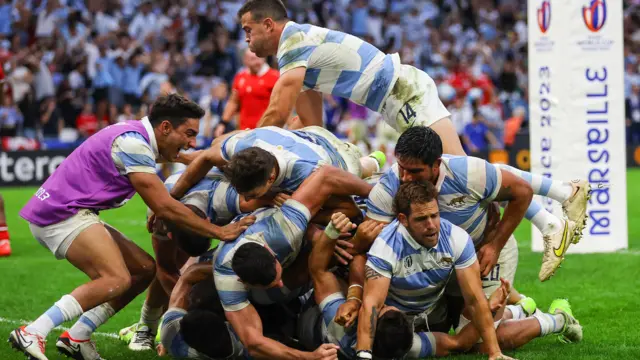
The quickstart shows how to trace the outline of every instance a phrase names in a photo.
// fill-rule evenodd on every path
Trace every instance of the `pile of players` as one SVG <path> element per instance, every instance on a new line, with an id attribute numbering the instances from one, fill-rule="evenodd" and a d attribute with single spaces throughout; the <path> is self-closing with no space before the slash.
<path id="1" fill-rule="evenodd" d="M 202 108 L 176 94 L 159 98 L 147 118 L 110 126 L 91 137 L 67 158 L 21 211 L 36 239 L 60 259 L 66 259 L 92 279 L 65 296 L 32 323 L 10 332 L 9 343 L 31 359 L 45 360 L 45 338 L 54 327 L 79 317 L 78 321 L 55 341 L 58 351 L 77 360 L 101 360 L 91 334 L 145 289 L 149 288 L 139 322 L 119 332 L 132 351 L 156 350 L 176 358 L 227 359 L 415 359 L 473 351 L 487 354 L 490 359 L 511 359 L 501 351 L 517 348 L 538 337 L 554 334 L 565 344 L 581 341 L 582 329 L 566 300 L 558 299 L 543 313 L 532 299 L 517 292 L 513 285 L 518 262 L 518 247 L 512 232 L 525 217 L 544 234 L 545 244 L 540 280 L 548 280 L 560 265 L 569 246 L 581 238 L 591 186 L 585 181 L 561 182 L 464 155 L 446 110 L 438 99 L 433 81 L 425 74 L 351 35 L 289 21 L 280 0 L 248 0 L 239 13 L 251 50 L 260 56 L 278 55 L 281 74 L 259 129 L 233 132 L 216 139 L 209 150 L 186 156 L 180 150 L 194 147 Z M 343 96 L 379 112 L 401 135 L 395 147 L 396 163 L 382 173 L 386 159 L 379 151 L 364 157 L 356 146 L 342 141 L 322 127 L 320 92 Z M 99 218 L 99 212 L 123 205 L 137 192 L 148 206 L 148 228 L 152 235 L 155 259 Z M 155 164 L 168 161 L 188 163 L 187 169 L 162 182 L 155 173 Z M 564 213 L 559 219 L 532 200 L 534 193 L 561 202 Z M 300 120 L 282 128 L 294 106 Z"/>

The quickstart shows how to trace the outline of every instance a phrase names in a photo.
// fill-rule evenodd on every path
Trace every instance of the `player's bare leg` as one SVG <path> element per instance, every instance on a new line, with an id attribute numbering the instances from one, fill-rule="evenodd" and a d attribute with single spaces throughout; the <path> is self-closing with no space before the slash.
<path id="1" fill-rule="evenodd" d="M 127 271 L 130 275 L 130 286 L 118 296 L 84 313 L 68 332 L 63 333 L 56 343 L 58 350 L 62 353 L 75 359 L 99 359 L 95 346 L 90 340 L 92 334 L 95 330 L 147 288 L 155 275 L 155 262 L 151 256 L 113 227 L 105 224 L 105 228 L 118 249 Z"/>
<path id="2" fill-rule="evenodd" d="M 4 204 L 4 200 L 1 194 L 0 197 L 0 257 L 5 257 L 11 255 L 10 239 L 8 229 Z"/>
<path id="3" fill-rule="evenodd" d="M 448 154 L 462 156 L 467 156 L 462 146 L 460 139 L 456 130 L 454 126 L 449 117 L 446 117 L 432 124 L 430 127 L 432 129 L 439 135 L 442 141 L 443 149 L 443 154 Z"/>

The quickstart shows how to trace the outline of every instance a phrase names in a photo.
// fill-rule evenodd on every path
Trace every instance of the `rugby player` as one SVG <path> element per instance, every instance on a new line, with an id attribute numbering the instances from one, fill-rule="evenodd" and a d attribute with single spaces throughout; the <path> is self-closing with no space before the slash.
<path id="1" fill-rule="evenodd" d="M 12 346 L 32 359 L 45 360 L 45 338 L 54 327 L 82 315 L 73 327 L 59 338 L 56 344 L 58 350 L 75 359 L 100 359 L 90 337 L 96 329 L 148 287 L 156 273 L 153 258 L 116 229 L 100 221 L 97 212 L 121 206 L 137 193 L 159 218 L 167 219 L 200 235 L 228 240 L 236 238 L 254 219 L 249 217 L 240 222 L 224 227 L 219 227 L 199 217 L 178 201 L 171 197 L 156 174 L 155 166 L 158 160 L 169 161 L 176 159 L 180 150 L 194 147 L 200 118 L 204 112 L 198 105 L 178 95 L 169 95 L 156 101 L 148 118 L 138 121 L 129 121 L 110 126 L 93 135 L 65 159 L 20 212 L 20 216 L 29 222 L 30 229 L 36 239 L 59 259 L 65 259 L 90 277 L 90 281 L 64 296 L 34 322 L 10 332 L 9 340 Z"/>
<path id="2" fill-rule="evenodd" d="M 258 126 L 283 126 L 294 106 L 304 126 L 322 126 L 322 93 L 342 97 L 380 113 L 388 124 L 400 133 L 413 125 L 430 126 L 442 137 L 446 154 L 465 155 L 455 128 L 449 118 L 450 114 L 439 98 L 436 85 L 431 77 L 413 66 L 400 64 L 399 54 L 386 55 L 372 45 L 352 35 L 307 24 L 298 24 L 287 19 L 287 10 L 281 0 L 248 0 L 237 13 L 250 48 L 258 57 L 277 56 L 280 76 L 273 90 L 269 106 L 263 115 Z"/>
<path id="3" fill-rule="evenodd" d="M 439 191 L 438 200 L 443 217 L 467 231 L 477 246 L 482 275 L 486 278 L 496 264 L 500 264 L 498 272 L 485 281 L 489 295 L 499 284 L 499 278 L 504 277 L 513 284 L 517 263 L 517 245 L 512 233 L 524 216 L 542 231 L 545 242 L 545 250 L 539 278 L 542 282 L 549 279 L 561 263 L 570 244 L 577 241 L 584 227 L 586 209 L 590 188 L 585 181 L 564 183 L 503 166 L 490 164 L 479 158 L 442 155 L 442 143 L 437 133 L 427 127 L 415 126 L 401 135 L 395 149 L 396 163 L 381 178 L 370 194 L 367 203 L 367 218 L 387 223 L 394 220 L 393 199 L 401 183 L 411 181 L 423 181 L 432 183 Z M 567 219 L 560 219 L 546 211 L 536 202 L 531 202 L 531 191 L 540 195 L 551 196 L 562 203 Z M 488 219 L 489 206 L 492 201 L 507 201 L 508 205 L 494 232 L 486 240 L 484 235 Z"/>

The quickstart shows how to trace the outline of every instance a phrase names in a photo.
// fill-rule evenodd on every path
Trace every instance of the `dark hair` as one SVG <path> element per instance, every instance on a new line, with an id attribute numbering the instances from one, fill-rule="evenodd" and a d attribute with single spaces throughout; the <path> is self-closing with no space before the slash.
<path id="1" fill-rule="evenodd" d="M 422 126 L 413 126 L 405 131 L 399 138 L 395 148 L 395 157 L 402 160 L 407 159 L 416 159 L 421 161 L 425 164 L 431 166 L 435 163 L 437 159 L 442 158 L 443 150 L 442 142 L 438 134 L 430 128 Z"/>
<path id="2" fill-rule="evenodd" d="M 232 186 L 240 193 L 245 193 L 257 188 L 266 184 L 273 170 L 277 164 L 275 156 L 267 151 L 257 147 L 250 147 L 235 154 L 224 168 L 224 174 L 229 180 Z"/>
<path id="3" fill-rule="evenodd" d="M 260 21 L 267 18 L 270 18 L 277 22 L 279 22 L 287 19 L 287 9 L 281 0 L 248 0 L 239 10 L 237 15 L 239 19 L 246 13 L 251 12 L 252 18 L 255 21 Z"/>
<path id="4" fill-rule="evenodd" d="M 407 317 L 402 312 L 395 310 L 389 310 L 378 319 L 374 341 L 372 349 L 373 354 L 377 357 L 388 359 L 400 358 L 409 352 L 413 343 L 413 328 Z"/>
<path id="5" fill-rule="evenodd" d="M 244 283 L 252 285 L 269 286 L 276 278 L 276 260 L 272 253 L 263 246 L 256 243 L 246 243 L 239 247 L 233 257 L 232 262 L 232 269 L 236 274 Z"/>
<path id="6" fill-rule="evenodd" d="M 438 195 L 438 192 L 434 185 L 428 182 L 410 182 L 402 184 L 394 198 L 394 209 L 397 214 L 401 213 L 408 216 L 411 212 L 411 204 L 418 203 L 428 203 L 436 199 Z"/>
<path id="7" fill-rule="evenodd" d="M 202 310 L 189 311 L 180 321 L 180 332 L 186 344 L 192 348 L 212 358 L 224 358 L 230 356 L 233 351 L 233 347 L 232 342 L 224 317 L 213 312 Z"/>
<path id="8" fill-rule="evenodd" d="M 213 279 L 207 279 L 194 284 L 189 293 L 189 304 L 188 311 L 201 310 L 208 311 L 223 315 L 224 313 Z"/>
<path id="9" fill-rule="evenodd" d="M 171 234 L 172 241 L 176 241 L 178 247 L 192 257 L 201 255 L 209 249 L 211 245 L 211 239 L 207 237 L 194 233 L 189 230 L 179 226 L 172 222 L 167 221 L 166 224 L 167 229 Z M 205 214 L 193 205 L 185 205 L 190 209 L 198 216 L 201 218 L 206 218 L 206 214 Z"/>
<path id="10" fill-rule="evenodd" d="M 160 96 L 153 104 L 149 115 L 148 116 L 149 120 L 154 127 L 166 120 L 170 122 L 174 128 L 183 124 L 188 119 L 200 119 L 204 116 L 205 112 L 198 104 L 178 94 L 171 94 L 164 96 Z"/>

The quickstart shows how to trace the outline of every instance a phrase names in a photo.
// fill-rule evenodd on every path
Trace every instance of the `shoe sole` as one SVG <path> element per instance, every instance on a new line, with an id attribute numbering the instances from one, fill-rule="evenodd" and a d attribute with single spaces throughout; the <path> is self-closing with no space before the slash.
<path id="1" fill-rule="evenodd" d="M 586 206 L 585 209 L 585 213 L 581 215 L 583 221 L 575 221 L 576 227 L 573 234 L 571 241 L 574 244 L 578 244 L 583 236 L 583 232 L 586 226 L 587 221 Z M 588 186 L 586 198 L 586 203 L 591 199 L 593 190 L 591 184 L 588 183 L 587 186 Z"/>
<path id="2" fill-rule="evenodd" d="M 7 341 L 16 352 L 20 352 L 24 354 L 28 360 L 40 360 L 27 352 L 18 341 L 12 336 L 14 332 L 12 332 Z"/>

